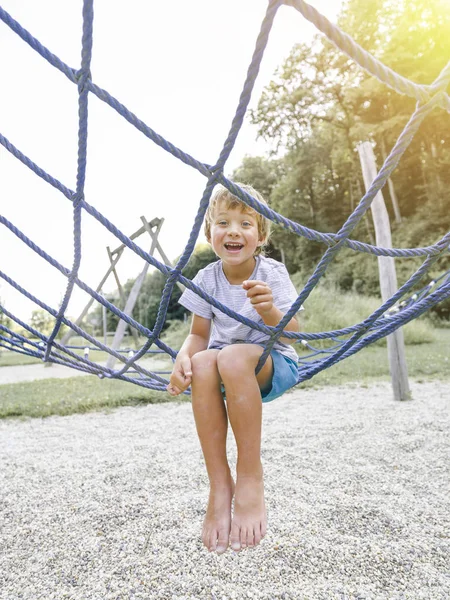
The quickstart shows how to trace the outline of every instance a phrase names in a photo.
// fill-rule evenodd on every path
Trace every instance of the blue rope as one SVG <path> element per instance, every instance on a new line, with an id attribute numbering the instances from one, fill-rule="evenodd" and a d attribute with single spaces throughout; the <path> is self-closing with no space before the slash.
<path id="1" fill-rule="evenodd" d="M 1 305 L 0 312 L 40 341 L 31 340 L 0 323 L 0 347 L 47 361 L 65 365 L 102 377 L 121 379 L 148 388 L 164 391 L 167 380 L 158 373 L 144 369 L 139 360 L 150 353 L 165 353 L 174 360 L 176 352 L 159 339 L 167 317 L 168 304 L 176 284 L 181 283 L 222 312 L 250 327 L 267 335 L 268 339 L 257 369 L 261 368 L 275 342 L 283 335 L 301 344 L 310 353 L 299 357 L 299 381 L 304 381 L 320 371 L 350 356 L 369 344 L 389 334 L 450 296 L 450 271 L 443 274 L 434 282 L 413 293 L 432 265 L 450 250 L 450 232 L 433 245 L 420 248 L 383 248 L 354 240 L 349 237 L 367 212 L 378 191 L 382 189 L 426 116 L 437 107 L 450 111 L 450 99 L 446 91 L 450 81 L 450 62 L 442 71 L 432 85 L 419 85 L 399 75 L 378 61 L 303 0 L 270 0 L 255 46 L 253 55 L 230 129 L 216 163 L 212 166 L 197 160 L 154 131 L 114 97 L 92 81 L 90 69 L 93 39 L 93 0 L 84 0 L 81 66 L 78 70 L 68 66 L 42 44 L 0 7 L 0 19 L 33 49 L 77 86 L 79 122 L 76 190 L 72 190 L 39 166 L 0 133 L 0 142 L 4 148 L 45 181 L 61 192 L 73 204 L 73 259 L 71 268 L 64 267 L 0 214 L 0 222 L 30 248 L 67 278 L 66 290 L 58 311 L 42 302 L 7 274 L 0 270 L 0 278 L 55 318 L 55 325 L 48 337 L 16 317 Z M 224 169 L 242 126 L 276 13 L 282 4 L 290 4 L 327 36 L 329 40 L 369 72 L 398 92 L 415 98 L 418 102 L 416 108 L 369 189 L 338 233 L 324 233 L 306 227 L 287 218 L 261 203 L 224 176 Z M 186 247 L 175 267 L 168 267 L 143 250 L 86 201 L 84 190 L 87 160 L 88 100 L 90 92 L 107 104 L 154 143 L 177 159 L 199 171 L 207 181 Z M 271 327 L 256 323 L 236 313 L 199 288 L 182 274 L 194 250 L 213 189 L 219 182 L 247 205 L 285 229 L 309 240 L 324 243 L 327 249 L 295 302 L 277 326 Z M 340 250 L 344 247 L 378 256 L 405 258 L 424 256 L 424 262 L 390 299 L 360 323 L 335 331 L 311 333 L 283 332 L 284 328 L 312 292 Z M 146 328 L 80 280 L 78 274 L 82 260 L 81 223 L 83 211 L 91 215 L 135 253 L 166 276 L 166 281 L 153 330 Z M 70 321 L 64 314 L 76 285 L 145 337 L 146 341 L 138 351 L 113 350 Z M 62 325 L 68 326 L 91 345 L 87 347 L 111 354 L 124 365 L 117 370 L 109 369 L 75 352 L 79 347 L 61 345 L 56 339 Z M 316 348 L 310 343 L 316 340 L 324 340 L 328 347 Z M 159 350 L 150 350 L 154 344 Z"/>

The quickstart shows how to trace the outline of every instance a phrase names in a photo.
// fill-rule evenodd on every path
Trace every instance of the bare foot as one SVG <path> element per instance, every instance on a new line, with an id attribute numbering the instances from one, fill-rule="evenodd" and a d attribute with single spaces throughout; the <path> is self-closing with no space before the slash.
<path id="1" fill-rule="evenodd" d="M 230 543 L 233 550 L 238 551 L 244 548 L 257 546 L 266 533 L 267 523 L 267 519 L 264 498 L 264 485 L 262 471 L 261 475 L 249 476 L 237 476 L 235 501 L 233 518 L 231 528 Z"/>
<path id="2" fill-rule="evenodd" d="M 216 552 L 220 555 L 227 550 L 229 543 L 231 516 L 231 505 L 235 486 L 234 481 L 231 476 L 229 483 L 211 486 L 207 510 L 203 525 L 202 534 L 202 539 L 203 543 L 210 552 Z"/>

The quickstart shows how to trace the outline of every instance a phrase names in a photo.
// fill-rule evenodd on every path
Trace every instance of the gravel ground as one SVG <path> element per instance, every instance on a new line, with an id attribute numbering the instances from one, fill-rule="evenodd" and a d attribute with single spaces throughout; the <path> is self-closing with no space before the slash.
<path id="1" fill-rule="evenodd" d="M 0 493 L 1 511 L 0 600 L 36 600 L 231 599 L 378 600 L 450 598 L 449 456 L 450 382 L 414 384 L 412 402 L 395 403 L 388 383 L 370 387 L 350 386 L 293 392 L 264 407 L 263 457 L 269 520 L 268 534 L 259 548 L 220 556 L 204 551 L 199 537 L 207 492 L 203 463 L 189 404 L 169 404 L 117 409 L 112 412 L 28 420 L 7 420 L 0 422 Z M 230 460 L 235 461 L 234 447 L 230 442 Z"/>

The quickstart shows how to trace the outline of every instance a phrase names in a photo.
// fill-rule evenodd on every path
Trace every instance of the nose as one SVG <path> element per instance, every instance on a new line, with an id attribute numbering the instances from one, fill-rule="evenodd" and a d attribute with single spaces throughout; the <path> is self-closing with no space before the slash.
<path id="1" fill-rule="evenodd" d="M 240 234 L 238 224 L 233 222 L 231 222 L 228 230 L 228 234 L 231 236 L 237 236 Z"/>

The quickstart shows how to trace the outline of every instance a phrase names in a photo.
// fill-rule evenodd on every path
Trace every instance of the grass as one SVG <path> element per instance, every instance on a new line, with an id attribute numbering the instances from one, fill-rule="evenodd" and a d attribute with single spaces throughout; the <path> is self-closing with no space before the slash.
<path id="1" fill-rule="evenodd" d="M 108 410 L 119 406 L 174 401 L 169 394 L 146 389 L 120 380 L 101 380 L 94 376 L 78 377 L 68 379 L 49 379 L 23 383 L 0 385 L 0 417 L 45 417 L 51 415 L 65 415 L 96 410 Z M 318 287 L 308 300 L 300 318 L 301 329 L 305 331 L 326 331 L 343 328 L 363 320 L 369 314 L 379 306 L 379 300 L 341 292 L 335 289 Z M 449 329 L 435 329 L 431 323 L 424 318 L 412 322 L 403 328 L 406 344 L 406 352 L 409 376 L 419 381 L 442 378 L 450 379 Z M 370 346 L 299 385 L 298 389 L 334 385 L 343 385 L 353 382 L 368 384 L 383 380 L 390 381 L 387 352 L 384 341 Z M 180 347 L 189 330 L 190 322 L 173 321 L 162 337 L 168 345 L 176 349 Z M 37 363 L 41 360 L 7 351 L 0 354 L 0 366 Z M 100 362 L 105 361 L 107 356 L 104 352 L 92 351 L 89 359 Z M 82 338 L 72 338 L 71 344 L 84 346 Z M 184 396 L 175 401 L 185 401 L 189 398 Z"/>
<path id="2" fill-rule="evenodd" d="M 24 355 L 8 350 L 2 349 L 0 353 L 0 367 L 35 364 L 43 362 L 42 360 L 32 356 Z"/>
<path id="3" fill-rule="evenodd" d="M 356 354 L 319 373 L 311 379 L 300 384 L 298 388 L 306 388 L 345 384 L 351 382 L 369 384 L 381 380 L 390 381 L 390 377 L 387 352 L 387 347 L 372 345 L 365 348 Z M 450 379 L 449 337 L 450 333 L 448 329 L 436 329 L 433 334 L 434 342 L 417 345 L 406 345 L 405 351 L 409 377 L 419 381 L 438 379 Z"/>
<path id="4" fill-rule="evenodd" d="M 337 330 L 351 326 L 364 320 L 382 304 L 381 299 L 374 297 L 363 296 L 352 292 L 343 292 L 332 286 L 319 285 L 311 294 L 305 304 L 305 311 L 299 313 L 301 329 L 306 332 L 316 332 Z M 434 326 L 427 318 L 423 317 L 412 321 L 402 328 L 406 345 L 431 343 L 434 339 Z M 387 346 L 386 337 L 376 341 L 375 345 Z M 293 280 L 295 284 L 297 277 L 293 276 Z M 314 342 L 313 346 L 317 346 L 319 342 Z"/>
<path id="5" fill-rule="evenodd" d="M 101 380 L 94 376 L 80 376 L 67 379 L 51 379 L 4 385 L 0 385 L 0 418 L 11 417 L 46 417 L 52 415 L 64 415 L 99 410 L 108 410 L 121 406 L 133 406 L 141 404 L 180 401 L 190 401 L 187 396 L 179 397 L 175 400 L 168 394 L 147 389 L 119 380 Z M 317 388 L 330 385 L 343 385 L 353 382 L 368 385 L 381 380 L 390 381 L 386 347 L 370 346 L 355 355 L 320 373 L 312 379 L 299 385 L 297 389 L 310 388 Z M 450 379 L 449 330 L 443 329 L 435 331 L 435 341 L 427 344 L 407 346 L 406 351 L 409 376 L 416 380 Z"/>
<path id="6" fill-rule="evenodd" d="M 5 385 L 0 385 L 0 418 L 11 417 L 47 417 L 53 415 L 67 415 L 75 413 L 83 413 L 91 411 L 108 410 L 121 406 L 133 406 L 143 404 L 153 404 L 174 400 L 169 394 L 143 388 L 136 385 L 118 380 L 101 380 L 94 376 L 81 376 L 65 379 L 49 379 Z M 188 401 L 188 396 L 177 397 L 178 402 Z"/>

